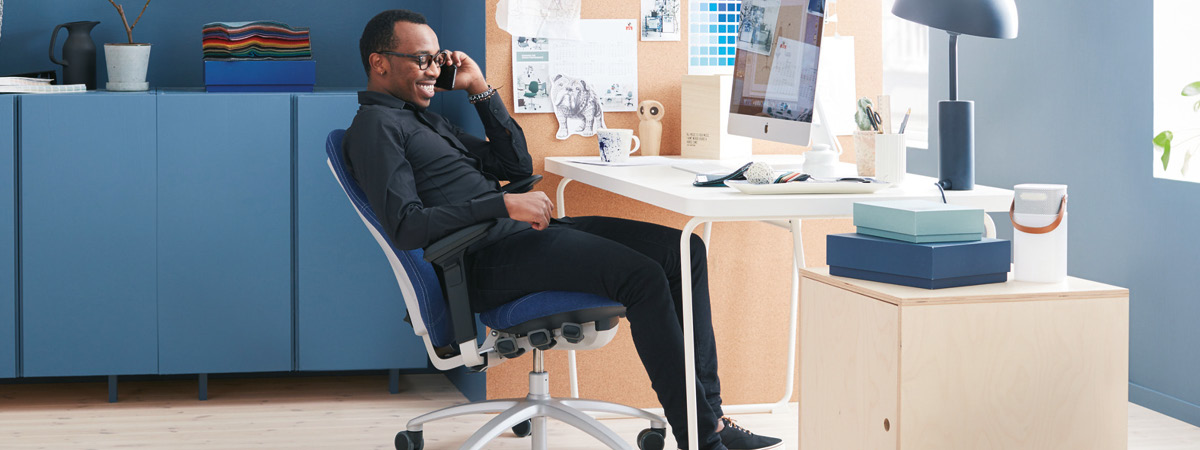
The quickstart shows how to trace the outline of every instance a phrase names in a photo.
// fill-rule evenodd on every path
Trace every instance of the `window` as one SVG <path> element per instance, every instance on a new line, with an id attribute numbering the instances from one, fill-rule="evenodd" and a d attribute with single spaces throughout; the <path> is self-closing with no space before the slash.
<path id="1" fill-rule="evenodd" d="M 900 18 L 891 13 L 893 0 L 882 0 L 882 70 L 883 92 L 891 94 L 892 118 L 901 118 L 909 107 L 913 109 L 906 128 L 907 145 L 911 147 L 928 148 L 929 110 L 928 68 L 929 64 L 929 28 Z"/>
<path id="2" fill-rule="evenodd" d="M 1200 152 L 1200 60 L 1195 55 L 1195 19 L 1200 16 L 1200 3 L 1193 0 L 1155 0 L 1153 7 L 1154 32 L 1153 89 L 1153 132 L 1147 136 L 1146 149 L 1152 149 L 1153 153 L 1143 150 L 1148 158 L 1152 156 L 1153 175 L 1157 178 L 1200 182 L 1200 158 L 1193 157 Z"/>

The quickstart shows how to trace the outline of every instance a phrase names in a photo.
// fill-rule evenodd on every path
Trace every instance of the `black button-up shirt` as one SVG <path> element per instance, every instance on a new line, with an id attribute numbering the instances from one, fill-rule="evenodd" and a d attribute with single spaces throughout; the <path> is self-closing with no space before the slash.
<path id="1" fill-rule="evenodd" d="M 473 248 L 479 248 L 530 227 L 528 223 L 509 220 L 499 181 L 525 178 L 532 174 L 532 163 L 521 128 L 510 116 L 499 95 L 475 104 L 489 140 L 484 140 L 466 133 L 439 114 L 423 110 L 388 94 L 371 91 L 358 92 L 360 107 L 343 140 L 343 149 L 346 162 L 392 243 L 401 249 L 423 248 L 461 228 L 489 220 L 498 221 L 486 238 Z"/>

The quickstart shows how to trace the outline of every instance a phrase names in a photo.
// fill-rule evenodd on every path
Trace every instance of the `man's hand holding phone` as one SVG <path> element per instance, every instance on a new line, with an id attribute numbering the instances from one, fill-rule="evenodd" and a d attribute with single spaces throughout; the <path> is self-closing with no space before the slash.
<path id="1" fill-rule="evenodd" d="M 441 67 L 441 73 L 434 87 L 443 90 L 453 90 L 457 89 L 466 90 L 469 95 L 473 95 L 485 92 L 488 88 L 485 77 L 477 63 L 465 53 L 461 51 L 450 51 L 447 55 L 447 64 Z"/>

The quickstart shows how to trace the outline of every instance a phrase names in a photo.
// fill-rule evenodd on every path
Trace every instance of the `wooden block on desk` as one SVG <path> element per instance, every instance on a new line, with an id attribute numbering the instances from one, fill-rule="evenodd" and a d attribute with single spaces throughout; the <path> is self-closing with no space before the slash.
<path id="1" fill-rule="evenodd" d="M 749 158 L 752 153 L 752 139 L 742 136 L 730 135 L 727 130 L 732 84 L 732 77 L 728 75 L 683 75 L 681 86 L 681 154 L 684 158 L 705 159 L 728 159 Z"/>
<path id="2" fill-rule="evenodd" d="M 800 316 L 800 449 L 857 448 L 886 449 L 1125 449 L 1127 441 L 1128 332 L 1128 290 L 1075 278 L 1060 284 L 1012 282 L 932 291 L 831 276 L 824 269 L 802 270 Z"/>

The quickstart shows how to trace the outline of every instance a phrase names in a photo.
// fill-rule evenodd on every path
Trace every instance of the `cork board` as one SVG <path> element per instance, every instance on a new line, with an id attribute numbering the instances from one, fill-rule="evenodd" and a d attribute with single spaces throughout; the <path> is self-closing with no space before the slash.
<path id="1" fill-rule="evenodd" d="M 791 283 L 791 239 L 789 230 L 765 223 L 716 223 L 713 228 L 709 260 L 710 288 L 724 402 L 728 404 L 775 402 L 783 395 L 786 364 L 788 306 Z M 606 400 L 642 407 L 659 407 L 631 340 L 624 320 L 617 338 L 603 348 L 576 354 L 581 397 Z M 680 154 L 680 77 L 687 73 L 688 27 L 684 28 L 681 42 L 638 42 L 639 100 L 659 100 L 665 108 L 661 148 L 662 155 Z M 856 96 L 875 96 L 881 92 L 881 2 L 877 0 L 842 0 L 835 4 L 840 23 L 825 28 L 825 33 L 855 36 Z M 546 176 L 537 188 L 553 199 L 560 178 L 544 172 L 544 158 L 552 156 L 593 156 L 597 151 L 596 138 L 573 136 L 563 142 L 554 138 L 558 124 L 553 114 L 512 114 L 524 130 L 536 172 Z M 601 215 L 634 219 L 682 228 L 689 218 L 579 183 L 571 183 L 565 192 L 568 216 Z M 487 77 L 494 86 L 507 86 L 512 81 L 511 36 L 495 25 L 495 0 L 487 0 Z M 526 393 L 531 358 L 520 358 L 490 369 L 487 376 L 487 398 L 523 397 Z M 849 219 L 803 221 L 806 265 L 825 266 L 825 234 L 854 231 Z M 639 17 L 640 0 L 583 1 L 581 17 L 585 19 L 622 19 Z M 546 358 L 553 396 L 569 396 L 566 352 L 551 351 Z M 764 141 L 754 141 L 754 154 L 799 153 L 807 148 Z M 605 114 L 607 127 L 637 129 L 638 121 L 634 111 Z M 498 89 L 506 104 L 513 105 L 512 88 Z M 687 0 L 681 0 L 682 17 L 689 17 Z M 842 160 L 853 163 L 853 150 L 843 153 Z M 842 137 L 843 147 L 852 148 L 850 137 Z"/>

